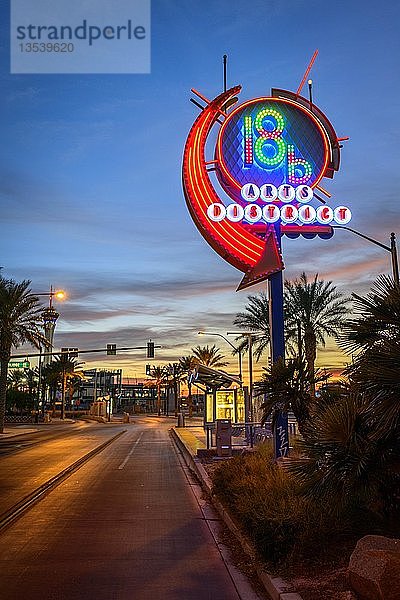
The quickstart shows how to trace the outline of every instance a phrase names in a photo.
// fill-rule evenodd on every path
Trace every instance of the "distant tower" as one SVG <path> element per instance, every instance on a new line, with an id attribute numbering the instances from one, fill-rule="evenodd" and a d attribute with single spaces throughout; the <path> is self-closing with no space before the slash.
<path id="1" fill-rule="evenodd" d="M 49 346 L 45 350 L 45 352 L 52 352 L 53 348 L 53 342 L 54 334 L 56 323 L 59 317 L 59 313 L 53 308 L 52 303 L 52 298 L 50 295 L 50 300 L 49 307 L 43 310 L 43 322 L 45 338 L 49 342 Z M 51 356 L 49 355 L 43 357 L 42 365 L 47 366 L 51 361 Z"/>

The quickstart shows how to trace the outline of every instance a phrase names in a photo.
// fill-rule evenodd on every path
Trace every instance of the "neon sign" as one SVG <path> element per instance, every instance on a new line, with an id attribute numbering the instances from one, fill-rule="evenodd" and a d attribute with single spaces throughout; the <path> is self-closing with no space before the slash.
<path id="1" fill-rule="evenodd" d="M 351 220 L 351 210 L 344 205 L 328 206 L 316 192 L 323 177 L 331 177 L 339 167 L 339 141 L 333 128 L 326 117 L 314 104 L 311 108 L 309 101 L 294 93 L 282 90 L 274 90 L 271 96 L 254 99 L 244 102 L 228 113 L 225 107 L 230 106 L 241 89 L 238 85 L 210 101 L 195 92 L 206 103 L 188 135 L 183 158 L 183 186 L 188 208 L 198 229 L 212 247 L 226 260 L 246 274 L 238 289 L 263 280 L 284 268 L 279 241 L 280 234 L 329 237 L 333 234 L 331 224 L 345 224 Z M 214 159 L 205 159 L 207 137 L 217 122 L 221 125 L 217 138 Z M 230 200 L 224 199 L 224 193 L 216 191 L 209 174 L 210 169 L 215 171 L 218 182 Z"/>
<path id="2" fill-rule="evenodd" d="M 326 134 L 322 126 L 310 111 L 290 100 L 270 97 L 254 99 L 241 105 L 226 118 L 219 133 L 216 150 L 219 167 L 219 175 L 220 183 L 229 193 L 249 182 L 261 186 L 264 182 L 278 187 L 284 183 L 296 186 L 303 184 L 315 186 L 323 176 L 329 159 L 329 146 Z"/>
<path id="3" fill-rule="evenodd" d="M 310 202 L 314 197 L 312 188 L 303 184 L 296 188 L 287 184 L 283 184 L 277 188 L 271 184 L 265 184 L 260 188 L 251 182 L 241 187 L 241 195 L 244 200 L 252 203 L 244 207 L 240 204 L 234 203 L 226 206 L 219 202 L 210 204 L 207 211 L 208 217 L 213 221 L 219 221 L 225 218 L 234 222 L 243 221 L 250 223 L 257 223 L 261 221 L 268 223 L 275 223 L 280 220 L 284 223 L 293 223 L 297 221 L 303 224 L 311 224 L 316 221 L 325 226 L 333 222 L 340 225 L 346 225 L 351 219 L 351 210 L 344 206 L 339 206 L 334 209 L 326 205 L 320 206 L 316 209 L 311 204 L 303 204 Z M 253 202 L 260 201 L 269 203 L 262 206 Z M 296 201 L 299 205 L 287 204 L 292 201 Z"/>

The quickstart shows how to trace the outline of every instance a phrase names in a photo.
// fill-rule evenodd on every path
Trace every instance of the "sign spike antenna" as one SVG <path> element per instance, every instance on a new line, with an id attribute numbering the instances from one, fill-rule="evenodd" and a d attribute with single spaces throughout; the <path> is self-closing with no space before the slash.
<path id="1" fill-rule="evenodd" d="M 306 70 L 299 86 L 297 90 L 296 95 L 299 96 L 304 85 L 308 77 L 312 67 L 317 57 L 319 51 L 316 49 L 310 61 Z"/>
<path id="2" fill-rule="evenodd" d="M 310 108 L 311 112 L 313 109 L 313 100 L 312 87 L 313 83 L 312 79 L 309 79 L 308 82 L 309 96 Z"/>
<path id="3" fill-rule="evenodd" d="M 225 53 L 223 56 L 223 92 L 226 93 L 227 89 L 227 56 Z M 225 113 L 227 107 L 225 103 L 222 108 Z"/>
<path id="4" fill-rule="evenodd" d="M 223 56 L 223 91 L 226 92 L 227 90 L 227 56 L 225 53 Z"/>

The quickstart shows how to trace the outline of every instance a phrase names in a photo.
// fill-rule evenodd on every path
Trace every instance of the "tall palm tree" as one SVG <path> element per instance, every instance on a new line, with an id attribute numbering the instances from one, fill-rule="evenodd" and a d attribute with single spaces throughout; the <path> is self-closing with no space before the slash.
<path id="1" fill-rule="evenodd" d="M 45 398 L 45 393 L 48 388 L 49 394 L 49 400 L 51 405 L 53 405 L 55 398 L 56 393 L 58 386 L 61 382 L 61 376 L 58 363 L 55 359 L 47 365 L 41 367 L 41 375 L 42 397 Z"/>
<path id="2" fill-rule="evenodd" d="M 330 281 L 326 282 L 318 279 L 318 273 L 310 282 L 303 271 L 299 279 L 292 281 L 286 281 L 284 287 L 284 307 L 286 347 L 292 355 L 304 355 L 307 363 L 307 369 L 311 382 L 315 379 L 314 375 L 317 345 L 325 346 L 326 337 L 336 337 L 342 328 L 348 312 L 347 301 Z M 266 293 L 262 292 L 258 294 L 248 296 L 248 302 L 244 312 L 238 313 L 234 321 L 240 328 L 255 332 L 258 335 L 255 340 L 255 356 L 258 361 L 270 344 L 269 301 Z M 243 346 L 248 346 L 246 341 Z"/>
<path id="3" fill-rule="evenodd" d="M 46 347 L 48 343 L 41 330 L 42 318 L 42 308 L 39 303 L 39 298 L 33 294 L 29 288 L 31 283 L 28 279 L 18 283 L 11 279 L 7 279 L 0 276 L 0 433 L 3 433 L 6 401 L 8 364 L 11 356 L 12 347 L 17 347 L 28 342 L 36 348 Z"/>
<path id="4" fill-rule="evenodd" d="M 70 392 L 70 397 L 73 389 L 76 388 L 77 382 L 85 378 L 84 373 L 78 369 L 83 364 L 70 358 L 62 357 L 62 356 L 55 359 L 42 369 L 42 379 L 54 392 L 59 384 L 61 384 L 62 391 L 61 418 L 64 418 L 65 404 L 65 395 L 68 386 Z"/>
<path id="5" fill-rule="evenodd" d="M 174 394 L 174 408 L 175 416 L 178 417 L 179 393 L 179 384 L 182 375 L 182 371 L 180 363 L 169 363 L 166 368 L 166 369 L 169 374 L 171 378 L 171 382 Z"/>
<path id="6" fill-rule="evenodd" d="M 191 371 L 195 368 L 196 364 L 198 364 L 198 360 L 192 354 L 187 356 L 182 356 L 179 360 L 180 366 L 181 368 L 182 378 L 187 378 L 188 392 L 188 399 L 189 417 L 192 417 L 193 413 L 193 409 L 192 386 L 191 379 L 189 376 Z"/>
<path id="7" fill-rule="evenodd" d="M 224 355 L 220 354 L 220 350 L 215 344 L 212 346 L 197 346 L 191 349 L 193 355 L 200 363 L 210 367 L 221 367 L 225 366 L 229 363 L 224 360 Z"/>
<path id="8" fill-rule="evenodd" d="M 311 382 L 314 380 L 315 363 L 318 343 L 324 347 L 326 337 L 337 337 L 343 326 L 349 312 L 348 305 L 348 299 L 343 296 L 330 281 L 319 280 L 317 273 L 312 280 L 308 280 L 304 271 L 299 278 L 292 281 L 285 282 L 284 301 L 285 327 L 287 339 L 299 339 L 299 331 L 304 342 L 304 354 Z M 313 394 L 316 386 L 312 384 Z"/>
<path id="9" fill-rule="evenodd" d="M 169 378 L 169 374 L 165 367 L 157 366 L 153 366 L 150 371 L 150 376 L 152 379 L 147 385 L 157 388 L 157 412 L 159 417 L 161 414 L 161 390 L 163 385 L 165 385 Z"/>

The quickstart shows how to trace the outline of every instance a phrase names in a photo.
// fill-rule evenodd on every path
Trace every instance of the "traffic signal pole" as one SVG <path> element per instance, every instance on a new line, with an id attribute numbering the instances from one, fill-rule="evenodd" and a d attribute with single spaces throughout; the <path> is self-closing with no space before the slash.
<path id="1" fill-rule="evenodd" d="M 27 353 L 15 355 L 11 355 L 10 359 L 38 357 L 51 356 L 58 356 L 64 354 L 60 350 L 55 352 L 39 353 Z M 74 348 L 70 351 L 76 356 L 87 353 L 107 353 L 107 348 L 95 349 L 88 349 L 82 350 Z M 147 344 L 146 346 L 134 347 L 125 347 L 115 348 L 116 351 L 139 350 L 147 350 Z M 153 348 L 162 348 L 162 346 L 158 345 Z"/>

